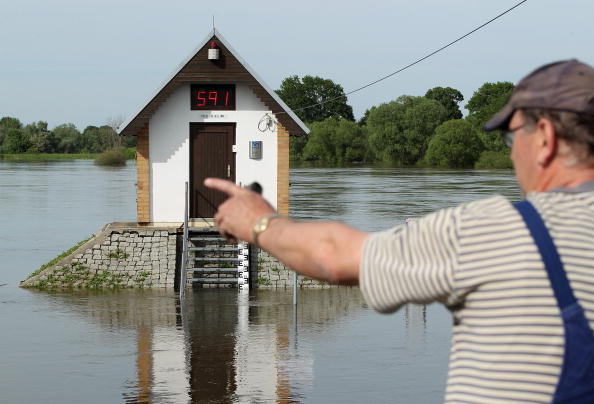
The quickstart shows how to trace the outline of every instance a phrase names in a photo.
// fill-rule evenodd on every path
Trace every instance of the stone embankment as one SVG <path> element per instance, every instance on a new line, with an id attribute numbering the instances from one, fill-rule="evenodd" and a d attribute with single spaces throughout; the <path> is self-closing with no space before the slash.
<path id="1" fill-rule="evenodd" d="M 100 232 L 67 256 L 21 283 L 23 287 L 51 288 L 57 287 L 104 288 L 121 288 L 174 287 L 176 272 L 176 249 L 178 236 L 177 228 L 136 226 L 123 223 L 112 223 L 105 226 Z"/>
<path id="2" fill-rule="evenodd" d="M 73 251 L 51 265 L 39 270 L 21 283 L 21 287 L 46 288 L 172 288 L 177 285 L 180 269 L 182 233 L 178 227 L 139 226 L 133 223 L 110 223 L 99 232 Z M 293 272 L 267 253 L 261 250 L 258 255 L 256 270 L 251 271 L 251 287 L 270 289 L 284 289 L 293 287 L 294 277 Z M 300 288 L 326 288 L 331 286 L 323 282 L 300 276 L 297 283 Z"/>
<path id="3" fill-rule="evenodd" d="M 258 258 L 258 274 L 257 283 L 259 288 L 278 289 L 285 289 L 293 287 L 294 277 L 294 272 L 282 264 L 274 257 L 269 254 L 264 250 L 260 250 Z M 333 286 L 325 282 L 320 281 L 303 276 L 299 276 L 297 280 L 299 288 L 329 288 Z"/>

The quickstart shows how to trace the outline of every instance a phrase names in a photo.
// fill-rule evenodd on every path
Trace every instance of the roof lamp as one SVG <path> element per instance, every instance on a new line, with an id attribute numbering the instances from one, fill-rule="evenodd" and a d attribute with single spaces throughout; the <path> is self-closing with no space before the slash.
<path id="1" fill-rule="evenodd" d="M 212 41 L 210 45 L 208 51 L 208 59 L 211 60 L 219 60 L 220 54 L 220 49 L 215 41 Z"/>

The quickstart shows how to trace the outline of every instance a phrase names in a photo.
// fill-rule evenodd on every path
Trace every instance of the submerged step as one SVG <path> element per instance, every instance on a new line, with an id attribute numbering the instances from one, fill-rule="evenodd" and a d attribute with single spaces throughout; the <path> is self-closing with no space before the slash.
<path id="1" fill-rule="evenodd" d="M 197 236 L 195 237 L 189 237 L 188 239 L 191 241 L 211 241 L 224 242 L 228 241 L 223 237 L 207 236 Z"/>
<path id="2" fill-rule="evenodd" d="M 188 259 L 195 261 L 207 262 L 218 263 L 234 263 L 236 264 L 244 261 L 245 260 L 240 260 L 236 257 L 227 257 L 229 258 L 221 257 L 191 257 Z"/>
<path id="3" fill-rule="evenodd" d="M 194 278 L 187 280 L 193 283 L 206 284 L 243 284 L 244 280 L 245 279 L 239 278 Z"/>
<path id="4" fill-rule="evenodd" d="M 218 252 L 235 253 L 239 253 L 237 252 L 241 250 L 236 247 L 219 247 L 213 246 L 211 247 L 190 247 L 189 246 L 188 251 L 212 252 Z"/>
<path id="5" fill-rule="evenodd" d="M 191 272 L 201 274 L 199 273 L 206 274 L 235 274 L 235 276 L 238 272 L 237 268 L 227 268 L 211 267 L 205 268 L 207 267 L 199 267 L 197 268 L 189 268 L 187 272 Z"/>
<path id="6" fill-rule="evenodd" d="M 210 227 L 188 227 L 188 231 L 194 233 L 204 233 L 219 234 L 219 230 L 218 228 Z"/>

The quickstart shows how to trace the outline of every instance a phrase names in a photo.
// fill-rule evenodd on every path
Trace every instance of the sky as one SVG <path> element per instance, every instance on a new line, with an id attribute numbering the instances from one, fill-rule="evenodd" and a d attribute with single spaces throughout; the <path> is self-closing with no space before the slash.
<path id="1" fill-rule="evenodd" d="M 290 2 L 275 0 L 222 0 L 209 2 L 194 0 L 0 0 L 0 115 L 17 117 L 25 124 L 40 120 L 48 122 L 51 128 L 64 123 L 74 123 L 81 131 L 88 125 L 102 125 L 113 119 L 133 114 L 177 67 L 210 33 L 214 15 L 216 28 L 239 54 L 272 89 L 278 89 L 284 77 L 314 75 L 334 80 L 348 92 L 403 67 L 477 27 L 520 1 L 501 0 L 494 2 L 475 0 L 369 0 L 365 1 L 309 0 Z M 350 95 L 348 99 L 356 118 L 361 117 L 366 109 L 392 100 L 402 95 L 421 95 L 434 86 L 454 87 L 466 97 L 461 107 L 484 82 L 509 81 L 516 82 L 536 67 L 555 60 L 577 58 L 594 66 L 594 27 L 591 22 L 594 6 L 592 0 L 529 0 L 510 13 L 444 51 L 405 71 L 369 88 Z"/>

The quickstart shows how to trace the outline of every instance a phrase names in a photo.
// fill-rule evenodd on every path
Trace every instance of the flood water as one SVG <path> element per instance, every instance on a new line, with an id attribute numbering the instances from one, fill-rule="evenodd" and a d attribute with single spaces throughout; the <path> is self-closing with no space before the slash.
<path id="1" fill-rule="evenodd" d="M 366 307 L 357 287 L 300 291 L 298 308 L 293 307 L 291 291 L 252 290 L 248 293 L 209 289 L 190 292 L 182 309 L 172 290 L 73 291 L 43 292 L 18 289 L 18 282 L 53 257 L 113 221 L 132 221 L 135 217 L 135 168 L 107 169 L 94 166 L 90 161 L 43 163 L 0 163 L 0 383 L 0 403 L 129 403 L 246 402 L 360 403 L 367 402 L 437 403 L 443 400 L 451 330 L 451 317 L 441 306 L 407 306 L 394 315 L 380 315 Z M 406 218 L 419 216 L 444 207 L 499 193 L 516 200 L 520 198 L 512 171 L 434 170 L 379 168 L 301 169 L 291 170 L 291 216 L 313 220 L 330 219 L 344 221 L 363 230 L 375 231 L 403 223 Z"/>

